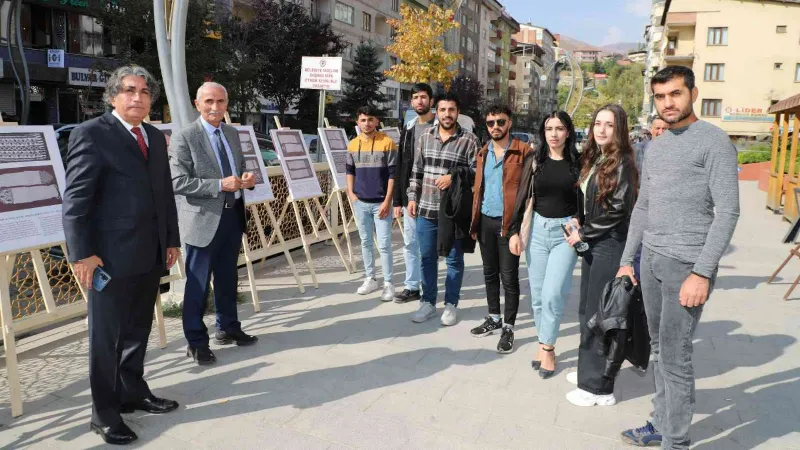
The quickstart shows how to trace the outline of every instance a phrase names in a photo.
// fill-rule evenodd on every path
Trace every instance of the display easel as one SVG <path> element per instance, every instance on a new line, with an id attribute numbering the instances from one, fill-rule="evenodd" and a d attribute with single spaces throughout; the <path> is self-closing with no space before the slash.
<path id="1" fill-rule="evenodd" d="M 329 196 L 325 209 L 321 204 L 318 196 L 302 199 L 294 199 L 290 191 L 289 196 L 283 207 L 277 222 L 275 225 L 279 228 L 288 210 L 289 204 L 293 209 L 294 213 L 312 281 L 315 288 L 319 287 L 313 262 L 310 252 L 310 244 L 305 233 L 300 212 L 300 208 L 299 203 L 302 203 L 309 218 L 315 238 L 320 239 L 320 221 L 323 223 L 331 238 L 345 268 L 348 273 L 354 272 L 344 254 L 327 216 L 333 195 Z M 319 214 L 320 218 L 316 220 L 313 217 L 312 209 L 309 203 L 309 200 L 313 201 L 315 208 Z M 278 117 L 274 118 L 278 130 L 286 130 L 287 128 L 282 126 Z"/>

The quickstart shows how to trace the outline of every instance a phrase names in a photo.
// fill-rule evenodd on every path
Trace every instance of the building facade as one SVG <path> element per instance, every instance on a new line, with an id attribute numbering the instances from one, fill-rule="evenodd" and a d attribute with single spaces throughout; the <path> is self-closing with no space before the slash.
<path id="1" fill-rule="evenodd" d="M 646 45 L 645 50 L 646 52 L 644 78 L 644 89 L 642 113 L 639 120 L 640 125 L 646 127 L 655 114 L 654 106 L 652 102 L 652 93 L 650 87 L 650 82 L 652 78 L 659 69 L 662 61 L 661 44 L 664 32 L 664 27 L 661 23 L 664 12 L 666 0 L 654 0 L 651 9 L 650 20 L 649 24 L 645 27 L 644 37 Z"/>
<path id="2" fill-rule="evenodd" d="M 480 61 L 481 18 L 482 8 L 482 0 L 462 0 L 461 6 L 456 13 L 456 17 L 460 24 L 458 29 L 459 39 L 459 52 L 462 56 L 459 65 L 458 75 L 468 78 L 480 80 L 479 71 Z"/>
<path id="3" fill-rule="evenodd" d="M 520 25 L 520 32 L 514 36 L 521 43 L 537 45 L 542 51 L 540 65 L 532 64 L 530 69 L 539 71 L 535 75 L 531 73 L 531 77 L 538 77 L 538 90 L 539 98 L 536 102 L 541 113 L 546 114 L 558 109 L 558 90 L 560 67 L 557 63 L 559 50 L 555 35 L 546 28 L 527 23 Z"/>
<path id="4" fill-rule="evenodd" d="M 765 136 L 770 132 L 774 118 L 767 113 L 768 108 L 779 100 L 797 93 L 800 88 L 800 2 L 793 0 L 757 1 L 705 0 L 672 0 L 665 3 L 660 23 L 664 28 L 659 44 L 660 60 L 650 62 L 660 68 L 673 65 L 680 65 L 692 68 L 695 73 L 699 96 L 693 108 L 700 118 L 720 127 L 733 138 Z"/>
<path id="5" fill-rule="evenodd" d="M 101 114 L 105 111 L 102 95 L 105 85 L 105 74 L 96 68 L 114 69 L 120 62 L 114 58 L 118 49 L 111 41 L 108 33 L 94 18 L 103 3 L 97 0 L 67 3 L 44 0 L 25 0 L 20 9 L 23 51 L 27 62 L 31 88 L 28 124 L 37 125 L 56 123 L 78 123 Z M 6 44 L 9 37 L 8 19 L 11 3 L 6 0 L 0 3 L 0 57 L 2 61 L 0 84 L 0 110 L 5 121 L 19 121 L 22 107 L 20 95 L 15 86 L 15 81 Z M 48 62 L 48 51 L 58 51 L 60 63 Z"/>
<path id="6" fill-rule="evenodd" d="M 491 22 L 489 29 L 490 51 L 494 50 L 494 69 L 489 69 L 489 84 L 487 88 L 487 99 L 511 103 L 515 96 L 515 89 L 509 82 L 516 80 L 517 74 L 513 68 L 516 64 L 516 57 L 511 53 L 512 48 L 516 46 L 517 42 L 512 36 L 519 31 L 519 24 L 504 9 L 495 20 Z"/>

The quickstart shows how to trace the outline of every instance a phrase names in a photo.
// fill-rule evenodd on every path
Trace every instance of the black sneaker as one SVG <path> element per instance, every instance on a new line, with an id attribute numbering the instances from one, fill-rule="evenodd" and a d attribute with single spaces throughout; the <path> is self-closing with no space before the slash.
<path id="1" fill-rule="evenodd" d="M 396 294 L 394 297 L 394 302 L 400 304 L 415 300 L 421 300 L 420 290 L 413 290 L 405 289 L 400 293 Z"/>
<path id="2" fill-rule="evenodd" d="M 494 333 L 494 332 L 502 327 L 502 321 L 495 321 L 490 317 L 486 317 L 484 322 L 480 326 L 473 328 L 470 332 L 473 337 L 482 337 L 487 336 Z"/>
<path id="3" fill-rule="evenodd" d="M 498 353 L 505 354 L 511 353 L 513 350 L 514 338 L 514 334 L 512 329 L 508 327 L 503 327 L 502 334 L 500 340 L 497 346 Z"/>

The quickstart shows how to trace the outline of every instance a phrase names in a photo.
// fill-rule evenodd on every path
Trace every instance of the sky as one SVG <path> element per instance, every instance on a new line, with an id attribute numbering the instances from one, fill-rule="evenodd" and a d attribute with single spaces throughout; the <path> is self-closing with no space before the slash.
<path id="1" fill-rule="evenodd" d="M 500 0 L 510 14 L 520 23 L 530 23 L 548 28 L 554 34 L 561 33 L 593 45 L 605 45 L 620 42 L 643 42 L 644 26 L 648 23 L 652 0 L 562 0 L 558 1 L 546 0 Z"/>

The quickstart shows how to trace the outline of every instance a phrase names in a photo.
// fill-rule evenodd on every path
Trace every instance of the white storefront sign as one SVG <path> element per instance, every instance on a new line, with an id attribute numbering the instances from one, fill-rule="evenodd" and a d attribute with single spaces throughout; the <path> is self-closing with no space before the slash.
<path id="1" fill-rule="evenodd" d="M 302 57 L 300 88 L 304 89 L 327 90 L 337 91 L 341 90 L 342 70 L 342 57 Z"/>
<path id="2" fill-rule="evenodd" d="M 65 54 L 63 49 L 47 49 L 47 60 L 49 68 L 64 68 L 64 62 Z"/>
<path id="3" fill-rule="evenodd" d="M 104 87 L 110 74 L 109 72 L 101 71 L 85 68 L 80 68 L 70 67 L 68 70 L 68 84 L 75 86 Z"/>

